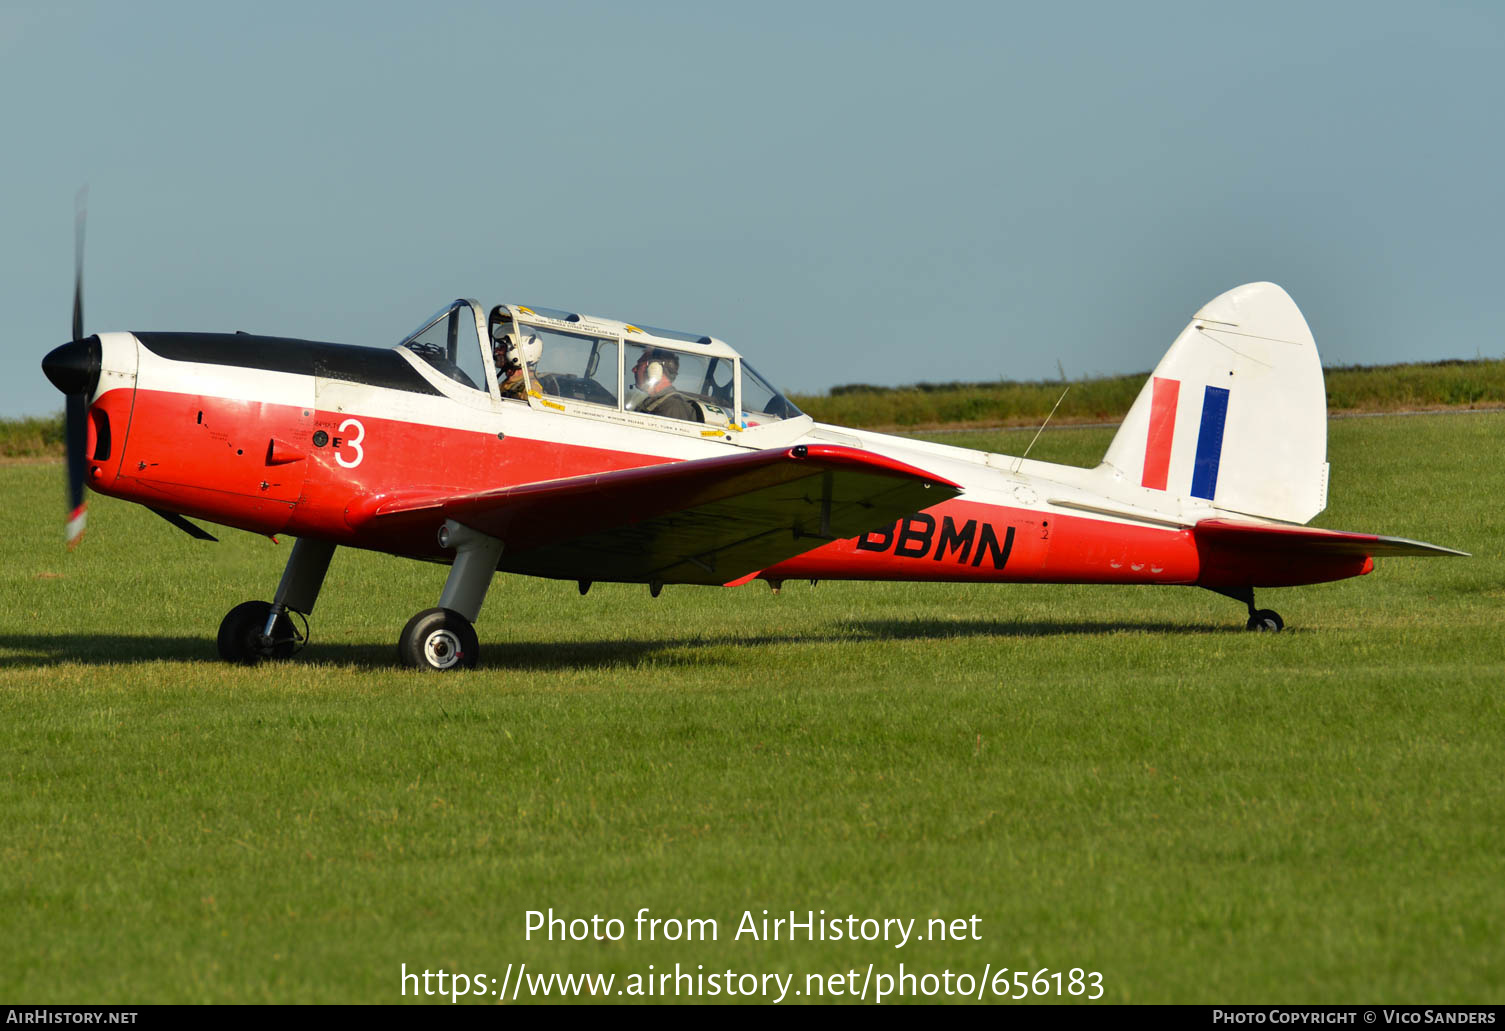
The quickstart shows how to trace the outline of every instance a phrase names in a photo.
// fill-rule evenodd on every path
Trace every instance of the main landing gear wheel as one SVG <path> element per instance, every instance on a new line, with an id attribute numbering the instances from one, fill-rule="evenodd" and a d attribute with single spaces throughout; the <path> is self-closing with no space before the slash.
<path id="1" fill-rule="evenodd" d="M 246 665 L 256 665 L 264 659 L 288 659 L 297 649 L 298 639 L 292 622 L 285 613 L 278 616 L 270 642 L 262 637 L 266 622 L 271 612 L 271 603 L 263 601 L 247 601 L 233 608 L 224 618 L 218 631 L 217 644 L 219 655 L 224 661 Z"/>
<path id="2" fill-rule="evenodd" d="M 432 608 L 416 614 L 404 628 L 398 642 L 398 657 L 405 666 L 437 672 L 475 667 L 479 654 L 478 640 L 471 623 L 458 613 L 448 609 Z"/>
<path id="3" fill-rule="evenodd" d="M 1247 630 L 1262 632 L 1280 632 L 1284 626 L 1283 620 L 1275 611 L 1267 609 L 1262 609 L 1253 611 L 1246 625 Z"/>

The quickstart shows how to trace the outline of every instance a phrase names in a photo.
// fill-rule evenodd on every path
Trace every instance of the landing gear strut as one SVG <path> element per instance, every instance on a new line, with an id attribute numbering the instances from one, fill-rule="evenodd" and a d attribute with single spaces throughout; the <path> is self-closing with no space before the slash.
<path id="1" fill-rule="evenodd" d="M 1214 592 L 1244 603 L 1248 607 L 1249 616 L 1246 626 L 1247 630 L 1261 632 L 1280 632 L 1284 626 L 1283 620 L 1278 613 L 1270 609 L 1255 609 L 1253 587 L 1241 588 L 1208 588 Z"/>
<path id="2" fill-rule="evenodd" d="M 335 548 L 333 543 L 301 538 L 296 541 L 272 602 L 248 601 L 233 608 L 222 621 L 217 638 L 218 653 L 225 661 L 253 666 L 265 659 L 287 659 L 307 642 L 307 615 L 311 614 Z M 289 613 L 303 617 L 303 633 L 296 629 Z"/>
<path id="3" fill-rule="evenodd" d="M 474 668 L 479 658 L 478 639 L 472 625 L 479 613 L 502 552 L 502 541 L 448 520 L 438 535 L 442 547 L 456 552 L 438 607 L 419 612 L 409 621 L 399 637 L 397 650 L 400 661 L 410 667 L 434 671 Z M 226 615 L 220 627 L 217 642 L 220 656 L 225 660 L 252 666 L 266 659 L 287 659 L 308 642 L 306 615 L 311 614 L 336 546 L 332 543 L 302 538 L 296 542 L 272 602 L 252 601 L 239 604 Z M 303 619 L 303 633 L 298 632 L 293 616 Z"/>
<path id="4" fill-rule="evenodd" d="M 419 612 L 407 623 L 398 641 L 398 657 L 405 666 L 437 672 L 476 667 L 479 655 L 478 639 L 472 625 L 479 613 L 502 552 L 502 541 L 450 520 L 445 523 L 439 534 L 440 547 L 455 549 L 456 554 L 437 607 Z"/>

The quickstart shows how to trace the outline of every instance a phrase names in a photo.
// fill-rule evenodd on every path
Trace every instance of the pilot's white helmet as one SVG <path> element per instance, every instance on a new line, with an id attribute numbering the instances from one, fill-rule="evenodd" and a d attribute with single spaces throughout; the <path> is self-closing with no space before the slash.
<path id="1" fill-rule="evenodd" d="M 542 354 L 542 342 L 536 334 L 530 333 L 523 334 L 520 342 L 517 333 L 507 333 L 500 336 L 495 343 L 505 361 L 515 367 L 520 367 L 524 364 L 532 365 L 538 362 Z"/>

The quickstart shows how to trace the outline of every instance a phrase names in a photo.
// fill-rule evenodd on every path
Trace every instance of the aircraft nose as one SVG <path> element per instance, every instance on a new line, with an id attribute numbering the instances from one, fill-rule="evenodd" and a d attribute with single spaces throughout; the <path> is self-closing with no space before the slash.
<path id="1" fill-rule="evenodd" d="M 46 355 L 42 362 L 42 368 L 49 381 L 60 391 L 66 395 L 91 395 L 98 382 L 101 369 L 101 350 L 98 336 L 92 336 L 84 339 L 71 341 L 56 348 Z"/>

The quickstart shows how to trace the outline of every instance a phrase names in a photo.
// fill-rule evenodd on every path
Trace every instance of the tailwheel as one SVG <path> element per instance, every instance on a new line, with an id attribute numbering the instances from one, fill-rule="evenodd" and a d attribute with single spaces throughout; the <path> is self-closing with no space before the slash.
<path id="1" fill-rule="evenodd" d="M 265 636 L 266 625 L 272 611 L 271 603 L 263 601 L 247 601 L 233 608 L 223 619 L 218 632 L 217 646 L 220 657 L 225 661 L 245 665 L 255 665 L 265 659 L 287 659 L 293 655 L 302 640 L 286 612 L 279 614 L 270 637 Z"/>
<path id="2" fill-rule="evenodd" d="M 399 659 L 406 666 L 435 672 L 475 667 L 479 654 L 478 639 L 470 622 L 457 612 L 442 608 L 432 608 L 416 614 L 403 629 L 398 644 Z"/>
<path id="3" fill-rule="evenodd" d="M 1226 587 L 1207 587 L 1213 592 L 1233 599 L 1246 604 L 1249 615 L 1245 628 L 1250 631 L 1279 633 L 1284 627 L 1284 622 L 1278 613 L 1269 609 L 1256 609 L 1254 599 L 1254 588 L 1250 586 L 1236 588 Z"/>
<path id="4" fill-rule="evenodd" d="M 1280 632 L 1284 626 L 1283 621 L 1279 614 L 1272 610 L 1266 609 L 1252 611 L 1245 628 L 1251 631 L 1266 632 Z"/>

